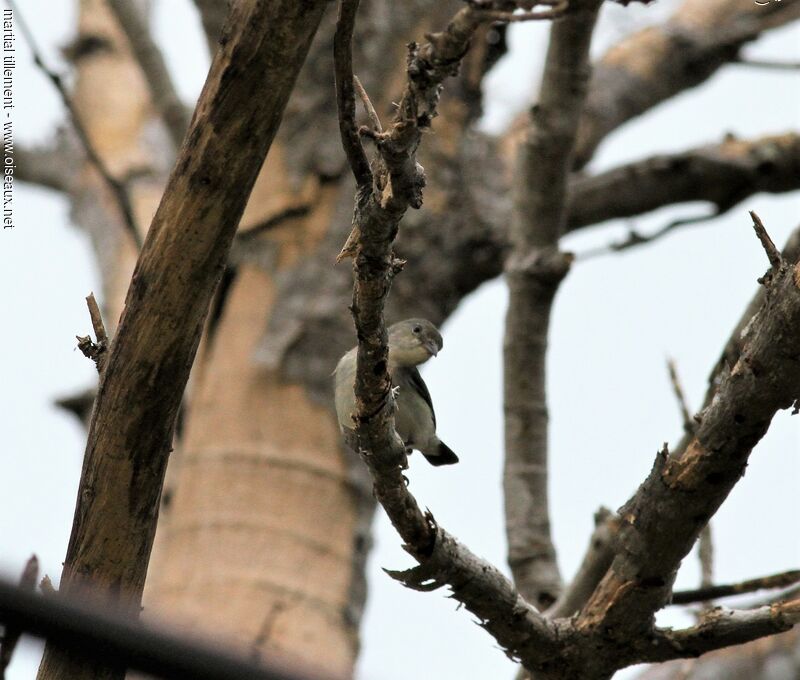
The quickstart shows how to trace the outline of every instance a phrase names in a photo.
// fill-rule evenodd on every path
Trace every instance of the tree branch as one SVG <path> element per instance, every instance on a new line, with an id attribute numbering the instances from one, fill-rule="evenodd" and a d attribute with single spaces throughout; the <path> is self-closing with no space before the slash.
<path id="1" fill-rule="evenodd" d="M 539 101 L 532 110 L 528 130 L 518 153 L 510 236 L 512 247 L 504 268 L 509 294 L 504 343 L 504 387 L 505 443 L 504 488 L 506 524 L 511 572 L 522 595 L 543 611 L 557 600 L 562 585 L 550 532 L 548 501 L 548 422 L 545 367 L 548 328 L 554 296 L 571 263 L 572 255 L 558 252 L 558 241 L 565 227 L 567 183 L 577 128 L 589 82 L 589 48 L 600 2 L 574 2 L 567 17 L 552 26 Z"/>
<path id="2" fill-rule="evenodd" d="M 393 279 L 405 263 L 394 258 L 392 246 L 400 220 L 409 207 L 420 207 L 425 176 L 415 157 L 422 131 L 429 128 L 437 110 L 442 81 L 455 72 L 468 47 L 472 35 L 483 19 L 483 11 L 470 5 L 456 14 L 444 31 L 428 35 L 426 44 L 409 44 L 408 82 L 393 121 L 384 132 L 375 135 L 377 154 L 373 164 L 373 183 L 360 183 L 356 197 L 351 249 L 343 249 L 353 256 L 354 285 L 352 310 L 358 338 L 357 368 L 355 391 L 357 407 L 355 432 L 347 439 L 352 448 L 360 453 L 373 478 L 375 495 L 404 541 L 406 550 L 421 564 L 418 568 L 392 575 L 410 587 L 424 590 L 450 585 L 454 596 L 481 619 L 482 624 L 505 650 L 533 669 L 552 661 L 556 653 L 556 625 L 548 622 L 526 603 L 498 571 L 475 556 L 438 526 L 430 513 L 423 514 L 407 488 L 402 471 L 407 466 L 405 448 L 394 429 L 393 399 L 387 367 L 388 349 L 383 309 Z M 344 149 L 352 146 L 350 120 L 339 121 Z M 347 153 L 356 177 L 360 177 L 358 153 Z M 352 93 L 340 111 L 347 119 Z M 351 83 L 344 71 L 339 83 Z"/>
<path id="3" fill-rule="evenodd" d="M 141 249 L 142 239 L 136 223 L 133 210 L 127 190 L 123 183 L 113 177 L 95 148 L 60 76 L 45 65 L 43 58 L 33 35 L 18 8 L 14 0 L 5 0 L 12 9 L 20 30 L 28 44 L 33 56 L 35 65 L 44 73 L 57 90 L 68 113 L 74 129 L 86 153 L 88 159 L 110 191 L 122 215 L 126 229 L 136 244 L 137 249 Z"/>
<path id="4" fill-rule="evenodd" d="M 98 373 L 102 376 L 106 364 L 108 349 L 110 344 L 102 318 L 100 310 L 93 293 L 86 297 L 87 305 L 95 334 L 96 342 L 92 342 L 90 336 L 76 336 L 78 340 L 78 349 L 88 358 L 92 359 L 96 365 Z"/>
<path id="5" fill-rule="evenodd" d="M 787 24 L 800 16 L 800 4 L 791 2 L 771 2 L 766 6 L 735 0 L 686 0 L 669 20 L 661 25 L 645 29 L 627 38 L 607 52 L 595 67 L 592 86 L 581 123 L 576 151 L 575 166 L 580 169 L 588 162 L 603 139 L 619 126 L 681 92 L 694 87 L 708 79 L 722 66 L 738 59 L 741 48 L 768 29 Z"/>
<path id="6" fill-rule="evenodd" d="M 571 231 L 610 220 L 641 215 L 665 206 L 694 201 L 704 201 L 713 204 L 715 216 L 724 214 L 748 197 L 760 192 L 779 193 L 800 189 L 800 135 L 787 133 L 745 141 L 728 135 L 721 143 L 707 145 L 676 154 L 664 154 L 631 163 L 591 176 L 574 175 L 570 184 L 567 231 Z M 647 237 L 638 235 L 642 241 Z"/>
<path id="7" fill-rule="evenodd" d="M 88 588 L 129 616 L 137 616 L 155 528 L 167 459 L 172 446 L 175 421 L 211 298 L 226 262 L 233 236 L 327 2 L 315 0 L 301 4 L 284 0 L 267 3 L 245 0 L 234 5 L 223 45 L 214 59 L 190 130 L 157 211 L 131 281 L 123 313 L 110 350 L 91 421 L 73 527 L 61 581 L 61 592 L 84 594 Z M 88 662 L 48 643 L 38 680 L 122 679 L 123 671 Z"/>
<path id="8" fill-rule="evenodd" d="M 143 73 L 149 88 L 154 106 L 159 113 L 165 124 L 176 149 L 180 147 L 190 122 L 191 113 L 180 99 L 158 46 L 153 39 L 145 20 L 136 4 L 127 0 L 108 0 L 108 4 L 128 39 L 132 51 Z"/>
<path id="9" fill-rule="evenodd" d="M 641 660 L 648 662 L 661 662 L 678 658 L 693 658 L 708 652 L 730 646 L 743 644 L 757 639 L 787 631 L 800 622 L 800 599 L 751 610 L 731 610 L 716 608 L 706 613 L 698 625 L 687 629 L 675 631 L 668 629 L 658 629 L 656 636 L 642 648 L 648 651 Z"/>
<path id="10" fill-rule="evenodd" d="M 775 412 L 788 407 L 800 396 L 800 366 L 790 358 L 800 353 L 800 268 L 783 262 L 777 273 L 766 283 L 767 293 L 764 305 L 752 323 L 740 359 L 720 385 L 715 399 L 703 413 L 695 435 L 687 449 L 671 457 L 660 453 L 651 473 L 636 493 L 621 509 L 620 549 L 612 565 L 579 618 L 578 629 L 588 632 L 603 629 L 611 640 L 629 640 L 646 633 L 652 627 L 653 613 L 667 602 L 680 561 L 690 550 L 701 529 L 725 499 L 744 471 L 750 452 L 765 433 Z M 669 518 L 669 531 L 665 531 L 663 518 Z"/>
<path id="11" fill-rule="evenodd" d="M 358 186 L 364 186 L 372 182 L 372 173 L 365 153 L 361 143 L 355 120 L 355 95 L 351 45 L 359 0 L 344 0 L 340 1 L 336 33 L 334 39 L 334 69 L 339 126 L 343 146 Z"/>
<path id="12" fill-rule="evenodd" d="M 673 593 L 670 604 L 677 605 L 683 605 L 706 601 L 768 589 L 784 588 L 800 582 L 800 570 L 794 570 L 747 580 L 738 583 L 721 585 L 712 585 L 698 589 L 681 591 Z"/>

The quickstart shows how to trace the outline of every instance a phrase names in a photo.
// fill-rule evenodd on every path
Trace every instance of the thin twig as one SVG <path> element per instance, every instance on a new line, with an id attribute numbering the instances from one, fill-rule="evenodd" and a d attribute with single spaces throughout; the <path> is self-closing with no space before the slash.
<path id="1" fill-rule="evenodd" d="M 86 298 L 87 305 L 89 312 L 98 347 L 98 353 L 95 360 L 97 364 L 98 373 L 102 374 L 105 365 L 109 344 L 109 339 L 106 332 L 100 309 L 92 291 Z"/>
<path id="2" fill-rule="evenodd" d="M 677 368 L 674 359 L 668 357 L 667 366 L 671 383 L 681 414 L 683 422 L 683 427 L 686 432 L 690 434 L 694 433 L 694 422 L 677 372 Z"/>
<path id="3" fill-rule="evenodd" d="M 780 62 L 765 60 L 743 58 L 739 58 L 731 62 L 738 65 L 775 70 L 800 70 L 800 62 Z"/>
<path id="4" fill-rule="evenodd" d="M 794 570 L 748 580 L 737 583 L 705 587 L 698 589 L 673 592 L 671 605 L 683 605 L 753 592 L 765 589 L 783 588 L 800 582 L 800 570 Z"/>
<path id="5" fill-rule="evenodd" d="M 83 147 L 89 161 L 95 168 L 112 193 L 121 212 L 126 229 L 134 240 L 137 249 L 141 249 L 142 241 L 135 219 L 131 202 L 124 184 L 114 177 L 110 172 L 96 150 L 60 76 L 45 65 L 42 54 L 30 30 L 14 0 L 4 0 L 14 13 L 19 28 L 29 46 L 33 56 L 34 63 L 52 83 L 58 92 L 69 115 L 74 129 Z"/>
<path id="6" fill-rule="evenodd" d="M 109 341 L 102 318 L 100 310 L 93 293 L 91 293 L 86 298 L 87 305 L 95 334 L 96 342 L 93 342 L 89 336 L 76 336 L 78 343 L 78 349 L 88 358 L 92 359 L 95 363 L 97 368 L 98 374 L 102 375 L 104 370 L 109 346 Z"/>
<path id="7" fill-rule="evenodd" d="M 334 39 L 334 67 L 339 126 L 344 149 L 358 186 L 368 186 L 372 180 L 372 172 L 361 142 L 355 120 L 355 104 L 354 81 L 352 61 L 352 41 L 359 0 L 341 0 Z"/>
<path id="8" fill-rule="evenodd" d="M 632 229 L 626 238 L 606 245 L 591 249 L 577 255 L 576 260 L 583 261 L 597 257 L 623 251 L 636 246 L 657 241 L 680 227 L 708 222 L 720 216 L 720 212 L 716 210 L 710 214 L 678 219 L 670 222 L 649 235 L 643 235 Z"/>
<path id="9" fill-rule="evenodd" d="M 749 213 L 753 221 L 753 227 L 765 251 L 771 266 L 773 272 L 777 272 L 783 261 L 781 254 L 770 237 L 760 218 L 754 211 L 750 211 Z"/>
<path id="10" fill-rule="evenodd" d="M 371 122 L 372 122 L 374 131 L 379 134 L 383 131 L 382 125 L 378 115 L 366 91 L 358 77 L 354 75 L 353 80 L 356 92 L 361 100 L 367 114 Z"/>
<path id="11" fill-rule="evenodd" d="M 11 661 L 12 656 L 23 631 L 20 627 L 8 623 L 4 628 L 2 638 L 0 638 L 0 679 L 5 678 L 5 672 Z M 32 591 L 35 589 L 38 576 L 39 566 L 36 555 L 32 555 L 26 563 L 19 581 L 19 588 L 24 591 Z"/>

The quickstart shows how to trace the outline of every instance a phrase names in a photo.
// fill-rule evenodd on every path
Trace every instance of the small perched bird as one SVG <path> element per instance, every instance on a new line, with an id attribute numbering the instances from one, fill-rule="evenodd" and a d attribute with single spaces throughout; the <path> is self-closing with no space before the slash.
<path id="1" fill-rule="evenodd" d="M 417 368 L 432 356 L 436 356 L 443 345 L 441 334 L 435 326 L 427 320 L 411 318 L 392 325 L 388 330 L 388 343 L 389 349 L 388 370 L 396 391 L 395 428 L 408 449 L 418 449 L 433 466 L 453 464 L 459 461 L 457 455 L 436 436 L 436 421 L 430 393 Z M 335 370 L 335 402 L 339 424 L 342 429 L 354 429 L 353 415 L 356 411 L 354 389 L 357 347 L 354 347 L 341 358 Z"/>

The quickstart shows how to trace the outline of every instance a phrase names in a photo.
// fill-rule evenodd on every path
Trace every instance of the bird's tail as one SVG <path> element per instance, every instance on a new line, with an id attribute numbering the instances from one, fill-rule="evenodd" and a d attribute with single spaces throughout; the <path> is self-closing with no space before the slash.
<path id="1" fill-rule="evenodd" d="M 434 466 L 451 465 L 459 462 L 459 458 L 447 445 L 440 441 L 439 441 L 436 447 L 436 453 L 430 453 L 422 452 L 427 461 Z"/>

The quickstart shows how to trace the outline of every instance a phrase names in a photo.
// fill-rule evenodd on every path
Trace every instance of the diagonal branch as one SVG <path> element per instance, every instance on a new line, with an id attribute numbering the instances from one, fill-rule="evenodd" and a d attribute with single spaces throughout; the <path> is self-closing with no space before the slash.
<path id="1" fill-rule="evenodd" d="M 574 3 L 567 17 L 553 24 L 538 104 L 532 110 L 529 126 L 518 154 L 510 236 L 512 247 L 504 268 L 509 294 L 504 343 L 504 380 L 505 444 L 504 487 L 506 527 L 509 549 L 508 561 L 517 586 L 525 598 L 543 611 L 557 599 L 562 586 L 551 537 L 548 502 L 548 420 L 545 371 L 548 329 L 553 301 L 560 283 L 568 271 L 573 256 L 556 250 L 565 225 L 567 184 L 575 138 L 589 79 L 589 48 L 600 2 L 592 0 Z"/>
<path id="2" fill-rule="evenodd" d="M 154 40 L 138 5 L 130 0 L 107 0 L 108 4 L 126 35 L 133 53 L 144 75 L 150 91 L 154 106 L 161 116 L 167 128 L 175 148 L 179 149 L 189 125 L 191 113 L 179 98 L 160 49 Z"/>
<path id="3" fill-rule="evenodd" d="M 602 629 L 610 641 L 629 640 L 648 633 L 652 626 L 654 612 L 667 603 L 680 561 L 688 553 L 703 527 L 741 477 L 752 449 L 766 432 L 775 413 L 790 406 L 800 395 L 800 365 L 792 359 L 800 352 L 800 267 L 782 261 L 779 270 L 765 282 L 766 300 L 750 326 L 740 358 L 727 377 L 722 380 L 714 400 L 704 412 L 689 446 L 679 454 L 658 456 L 650 474 L 636 493 L 621 509 L 620 549 L 610 569 L 601 582 L 578 620 L 578 628 L 587 633 Z M 665 518 L 669 518 L 669 531 L 665 531 Z"/>
<path id="4" fill-rule="evenodd" d="M 111 346 L 92 415 L 73 525 L 59 590 L 84 596 L 87 590 L 129 616 L 137 617 L 154 534 L 167 460 L 172 447 L 176 418 L 211 299 L 227 260 L 233 237 L 251 190 L 279 124 L 290 93 L 327 4 L 326 0 L 262 2 L 243 0 L 233 6 L 226 44 L 218 50 L 208 75 L 191 128 L 173 170 L 133 274 L 122 315 Z M 48 643 L 38 676 L 40 680 L 122 679 L 122 669 L 93 664 L 64 649 Z"/>

